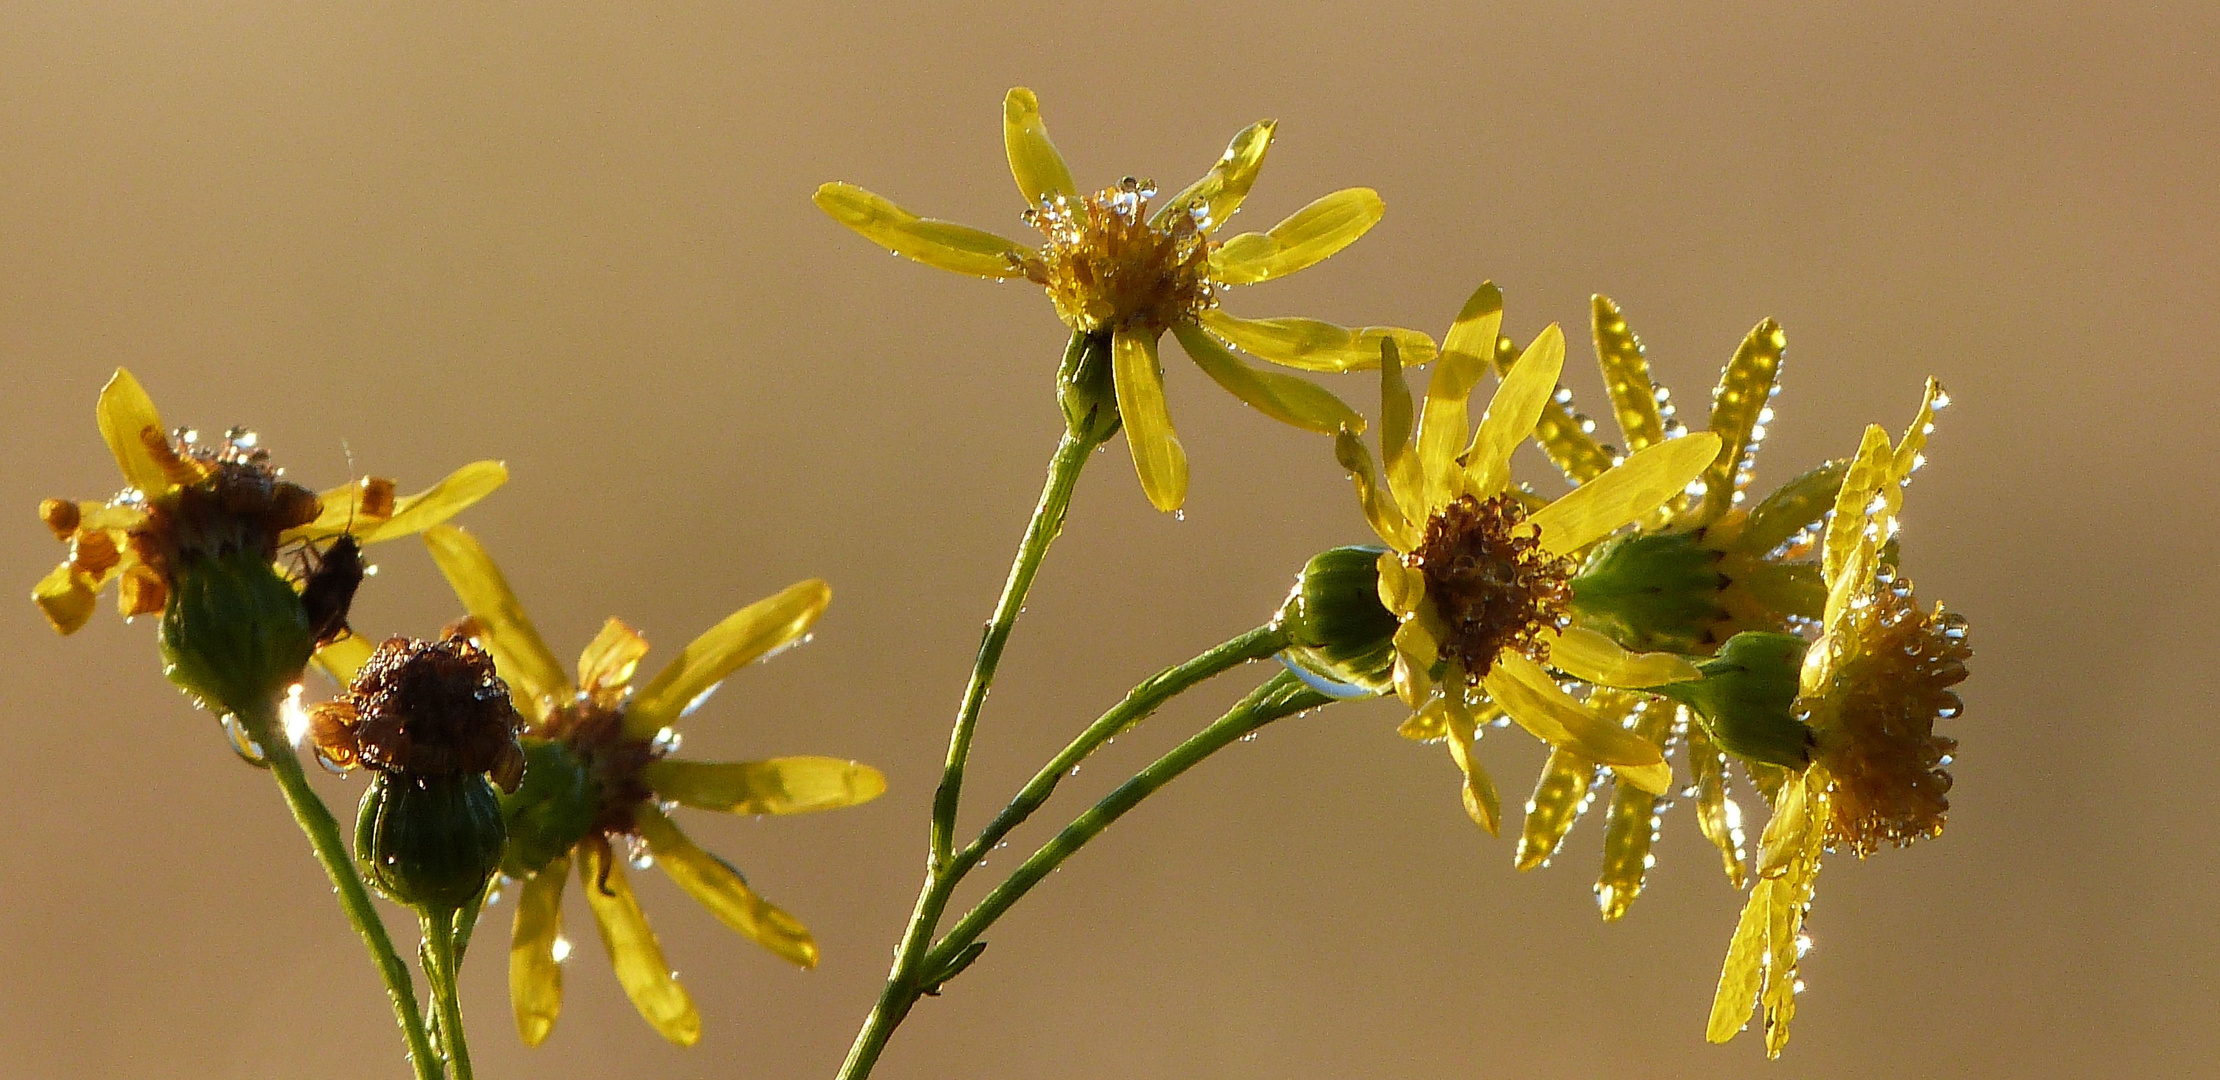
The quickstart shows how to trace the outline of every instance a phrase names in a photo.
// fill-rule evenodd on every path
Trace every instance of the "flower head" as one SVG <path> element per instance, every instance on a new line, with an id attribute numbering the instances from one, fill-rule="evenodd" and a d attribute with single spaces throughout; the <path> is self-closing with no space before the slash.
<path id="1" fill-rule="evenodd" d="M 1661 793 L 1670 777 L 1658 745 L 1584 705 L 1562 690 L 1553 671 L 1600 686 L 1643 687 L 1695 678 L 1695 668 L 1677 655 L 1629 652 L 1604 635 L 1571 625 L 1567 610 L 1575 553 L 1649 514 L 1687 486 L 1719 453 L 1716 435 L 1695 434 L 1643 449 L 1552 504 L 1530 499 L 1510 485 L 1510 453 L 1532 433 L 1562 368 L 1564 338 L 1553 324 L 1511 365 L 1468 443 L 1468 398 L 1496 349 L 1502 296 L 1485 284 L 1470 299 L 1446 337 L 1416 417 L 1393 341 L 1382 345 L 1381 481 L 1363 441 L 1346 428 L 1337 438 L 1337 455 L 1350 471 L 1366 516 L 1390 550 L 1378 558 L 1380 599 L 1401 622 L 1395 636 L 1394 687 L 1414 713 L 1405 730 L 1446 739 L 1466 779 L 1464 799 L 1474 819 L 1494 832 L 1501 816 L 1494 788 L 1470 753 L 1478 725 L 1500 712 L 1555 748 L 1612 766 L 1639 788 Z"/>
<path id="2" fill-rule="evenodd" d="M 343 596 L 302 596 L 314 575 L 285 552 L 347 535 L 364 544 L 406 535 L 447 519 L 505 482 L 506 470 L 496 461 L 468 465 L 418 496 L 395 498 L 393 481 L 370 477 L 319 495 L 286 479 L 251 431 L 233 427 L 220 442 L 205 442 L 192 430 L 167 431 L 148 395 L 128 371 L 119 369 L 102 391 L 97 410 L 99 427 L 125 479 L 125 490 L 105 501 L 44 500 L 39 509 L 42 520 L 70 549 L 66 559 L 34 587 L 33 598 L 58 633 L 72 634 L 89 620 L 100 591 L 115 582 L 124 616 L 163 614 L 162 646 L 173 678 L 218 712 L 234 712 L 268 704 L 270 694 L 297 678 L 311 648 L 327 644 L 344 624 Z"/>
<path id="3" fill-rule="evenodd" d="M 954 272 L 995 279 L 1022 277 L 1043 287 L 1060 319 L 1076 334 L 1106 340 L 1115 384 L 1115 401 L 1144 490 L 1157 508 L 1170 512 L 1183 505 L 1188 466 L 1165 403 L 1157 341 L 1168 330 L 1211 379 L 1270 417 L 1326 435 L 1363 422 L 1349 407 L 1307 380 L 1249 366 L 1228 345 L 1275 364 L 1325 373 L 1368 368 L 1377 362 L 1381 340 L 1395 340 L 1410 363 L 1429 359 L 1434 343 L 1422 333 L 1394 328 L 1346 328 L 1306 318 L 1242 319 L 1220 309 L 1222 288 L 1280 278 L 1320 262 L 1363 235 L 1383 215 L 1383 203 L 1371 189 L 1348 188 L 1321 198 L 1265 232 L 1220 238 L 1220 230 L 1250 192 L 1275 131 L 1274 121 L 1262 121 L 1238 133 L 1210 172 L 1153 209 L 1154 184 L 1129 177 L 1097 191 L 1082 192 L 1047 134 L 1034 93 L 1017 87 L 1004 100 L 1004 131 L 1008 161 L 1026 207 L 1023 219 L 1043 237 L 1038 247 L 915 214 L 853 184 L 827 183 L 815 200 L 832 217 L 894 253 Z"/>
<path id="4" fill-rule="evenodd" d="M 788 646 L 807 632 L 830 602 L 830 589 L 823 581 L 807 580 L 737 612 L 693 641 L 653 679 L 636 686 L 634 676 L 649 646 L 640 633 L 612 618 L 582 653 L 574 681 L 553 657 L 483 547 L 461 529 L 440 526 L 424 535 L 433 557 L 471 615 L 461 629 L 489 651 L 527 719 L 522 787 L 502 800 L 509 836 L 503 871 L 522 880 L 511 955 L 510 994 L 521 1036 L 535 1046 L 549 1035 L 561 1006 L 560 902 L 566 875 L 574 864 L 617 976 L 642 1016 L 671 1042 L 690 1046 L 700 1035 L 700 1020 L 688 993 L 675 979 L 627 881 L 622 862 L 635 852 L 661 866 L 670 878 L 729 926 L 799 966 L 814 966 L 819 953 L 806 927 L 756 894 L 731 865 L 695 846 L 664 812 L 671 803 L 736 813 L 783 814 L 850 806 L 876 798 L 886 785 L 878 770 L 843 759 L 798 756 L 722 764 L 670 758 L 679 742 L 674 726 L 736 669 Z"/>
<path id="5" fill-rule="evenodd" d="M 1905 437 L 1892 446 L 1884 430 L 1870 427 L 1845 476 L 1824 539 L 1821 564 L 1827 588 L 1822 634 L 1803 659 L 1796 710 L 1811 727 L 1816 745 L 1812 763 L 1781 782 L 1760 850 L 1759 876 L 1734 935 L 1712 1009 L 1708 1036 L 1717 1043 L 1731 1039 L 1747 1021 L 1754 1003 L 1763 1009 L 1768 1055 L 1777 1056 L 1785 1044 L 1799 988 L 1798 964 L 1808 944 L 1802 926 L 1824 852 L 1843 847 L 1867 856 L 1884 843 L 1902 845 L 1942 831 L 1951 777 L 1945 772 L 1955 741 L 1933 734 L 1936 721 L 1957 716 L 1962 705 L 1951 688 L 1964 679 L 1970 654 L 1962 619 L 1939 608 L 1921 611 L 1910 584 L 1886 564 L 1907 481 L 1920 462 L 1935 411 L 1949 400 L 1932 379 L 1920 410 Z"/>

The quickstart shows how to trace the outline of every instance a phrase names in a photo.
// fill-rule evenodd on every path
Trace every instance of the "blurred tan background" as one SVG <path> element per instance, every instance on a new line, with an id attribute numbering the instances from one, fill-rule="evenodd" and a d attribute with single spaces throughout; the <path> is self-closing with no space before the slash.
<path id="1" fill-rule="evenodd" d="M 1017 233 L 997 114 L 1006 87 L 1032 85 L 1083 184 L 1131 173 L 1184 184 L 1248 121 L 1283 122 L 1244 226 L 1257 229 L 1335 186 L 1377 186 L 1391 210 L 1372 236 L 1313 272 L 1230 298 L 1232 310 L 1440 328 L 1483 277 L 1504 286 L 1513 334 L 1562 319 L 1581 343 L 1590 291 L 1622 301 L 1661 379 L 1694 406 L 1752 323 L 1778 316 L 1791 346 L 1761 484 L 1848 449 L 1870 419 L 1901 428 L 1931 372 L 1955 394 L 1909 506 L 1907 567 L 1923 591 L 1972 617 L 1977 650 L 1948 835 L 1914 850 L 1832 860 L 1817 901 L 1807 993 L 1786 1060 L 1768 1067 L 1756 1038 L 1707 1047 L 1703 1018 L 1738 906 L 1684 806 L 1670 816 L 1650 889 L 1621 924 L 1602 925 L 1591 894 L 1600 823 L 1583 821 L 1552 869 L 1525 875 L 1462 815 L 1445 755 L 1395 738 L 1393 708 L 1372 702 L 1284 724 L 1210 762 L 1084 852 L 993 932 L 985 959 L 897 1035 L 882 1077 L 2193 1076 L 2220 1053 L 2214 785 L 2214 340 L 2220 340 L 2220 10 L 2209 4 L 1759 5 L 1442 5 L 1416 10 L 1261 4 L 973 5 L 940 10 L 821 1 L 803 4 L 11 4 L 0 10 L 0 462 L 0 577 L 19 591 L 0 620 L 0 1069 L 7 1077 L 401 1077 L 400 1046 L 374 977 L 274 792 L 158 674 L 151 625 L 101 616 L 64 641 L 20 597 L 60 554 L 31 515 L 38 497 L 104 495 L 119 483 L 91 422 L 97 387 L 129 364 L 175 424 L 252 424 L 301 479 L 335 484 L 354 460 L 412 490 L 466 459 L 505 457 L 515 480 L 468 516 L 565 657 L 619 613 L 668 651 L 731 609 L 810 574 L 837 586 L 814 644 L 737 677 L 688 727 L 690 756 L 851 755 L 885 767 L 893 790 L 867 808 L 789 820 L 686 820 L 819 935 L 826 963 L 799 973 L 732 935 L 653 873 L 642 897 L 708 1024 L 699 1048 L 670 1049 L 631 1013 L 573 902 L 567 1010 L 547 1047 L 522 1049 L 506 1015 L 502 906 L 464 974 L 483 1077 L 829 1077 L 875 993 L 920 874 L 926 807 L 963 675 L 1058 430 L 1049 383 L 1064 335 L 1032 288 L 974 282 L 885 257 L 809 205 L 821 180 L 852 179 L 924 212 Z M 1118 447 L 1089 474 L 987 711 L 972 775 L 973 823 L 1134 680 L 1264 619 L 1310 552 L 1369 537 L 1324 442 L 1251 415 L 1168 352 L 1172 405 L 1196 467 L 1184 522 L 1150 512 Z M 380 548 L 355 623 L 370 633 L 434 630 L 457 610 L 414 542 Z M 1201 692 L 1088 765 L 1031 843 L 1254 682 L 1252 671 Z M 1514 805 L 1542 757 L 1529 739 L 1496 736 L 1482 748 Z M 1592 414 L 1606 415 L 1590 355 L 1576 343 L 1569 380 Z M 344 817 L 361 783 L 323 781 Z"/>

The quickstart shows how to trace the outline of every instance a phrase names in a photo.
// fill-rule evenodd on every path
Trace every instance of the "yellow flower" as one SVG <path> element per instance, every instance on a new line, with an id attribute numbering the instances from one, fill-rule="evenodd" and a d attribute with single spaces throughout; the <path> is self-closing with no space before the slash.
<path id="1" fill-rule="evenodd" d="M 1381 432 L 1383 484 L 1362 441 L 1346 428 L 1337 438 L 1337 455 L 1352 474 L 1366 517 L 1390 549 L 1378 561 L 1381 601 L 1399 618 L 1393 679 L 1397 695 L 1415 711 L 1405 729 L 1443 733 L 1466 780 L 1463 800 L 1474 819 L 1494 833 L 1501 813 L 1492 783 L 1471 754 L 1477 728 L 1498 710 L 1550 745 L 1617 768 L 1622 778 L 1649 792 L 1663 792 L 1671 774 L 1657 745 L 1586 707 L 1562 690 L 1550 669 L 1598 686 L 1641 687 L 1692 679 L 1697 671 L 1678 655 L 1628 652 L 1603 634 L 1571 626 L 1566 611 L 1573 565 L 1568 556 L 1649 514 L 1698 477 L 1718 454 L 1719 439 L 1707 433 L 1668 440 L 1634 454 L 1553 503 L 1532 505 L 1510 486 L 1511 451 L 1531 434 L 1563 367 L 1563 333 L 1553 324 L 1511 365 L 1468 444 L 1468 398 L 1495 350 L 1501 319 L 1501 295 L 1485 284 L 1470 298 L 1446 337 L 1416 418 L 1393 342 L 1383 346 Z"/>
<path id="2" fill-rule="evenodd" d="M 1893 446 L 1880 427 L 1869 427 L 1835 501 L 1821 553 L 1827 590 L 1822 635 L 1805 656 L 1796 711 L 1812 728 L 1816 743 L 1813 763 L 1781 784 L 1761 845 L 1759 875 L 1733 937 L 1710 1016 L 1708 1035 L 1713 1042 L 1728 1041 L 1744 1026 L 1755 1003 L 1763 1009 L 1768 1056 L 1778 1056 L 1786 1042 L 1799 988 L 1798 962 L 1809 945 L 1802 927 L 1823 853 L 1844 846 L 1864 857 L 1884 842 L 1902 845 L 1942 831 L 1950 779 L 1945 771 L 1955 741 L 1933 734 L 1935 721 L 1956 716 L 1962 705 L 1951 687 L 1964 679 L 1970 654 L 1963 620 L 1939 607 L 1922 613 L 1909 584 L 1886 565 L 1907 480 L 1920 463 L 1935 411 L 1949 400 L 1932 379 L 1920 410 L 1905 437 Z"/>
<path id="3" fill-rule="evenodd" d="M 34 587 L 33 598 L 58 633 L 72 634 L 89 620 L 101 589 L 118 582 L 119 606 L 124 617 L 160 613 L 176 585 L 176 569 L 183 558 L 243 549 L 276 560 L 284 548 L 327 540 L 350 530 L 358 543 L 367 544 L 411 534 L 448 519 L 504 483 L 508 474 L 498 461 L 468 464 L 425 492 L 396 500 L 391 480 L 369 477 L 318 495 L 283 479 L 251 432 L 234 427 L 219 444 L 206 444 L 192 431 L 167 432 L 151 399 L 127 370 L 119 369 L 100 393 L 97 422 L 128 486 L 107 501 L 44 500 L 39 509 L 42 520 L 70 548 L 68 557 Z"/>
<path id="4" fill-rule="evenodd" d="M 1383 215 L 1383 202 L 1371 189 L 1351 188 L 1322 197 L 1267 231 L 1219 239 L 1217 230 L 1236 212 L 1250 191 L 1274 133 L 1274 121 L 1262 121 L 1238 133 L 1210 171 L 1150 214 L 1153 184 L 1131 179 L 1083 195 L 1047 134 L 1034 92 L 1017 87 L 1005 99 L 1004 132 L 1009 165 L 1027 209 L 1024 217 L 1044 238 L 1038 248 L 949 222 L 922 218 L 869 191 L 844 183 L 825 183 L 814 199 L 830 216 L 888 250 L 941 269 L 997 280 L 1020 276 L 1045 288 L 1060 318 L 1078 335 L 1108 336 L 1117 405 L 1145 493 L 1161 511 L 1180 508 L 1187 488 L 1187 463 L 1165 403 L 1157 339 L 1169 330 L 1208 376 L 1258 410 L 1284 422 L 1328 435 L 1363 421 L 1330 393 L 1303 379 L 1249 367 L 1227 348 L 1228 344 L 1272 363 L 1324 373 L 1364 369 L 1376 364 L 1382 340 L 1394 340 L 1412 364 L 1431 358 L 1434 343 L 1422 333 L 1396 328 L 1347 328 L 1305 318 L 1242 319 L 1219 308 L 1220 288 L 1280 278 L 1324 260 L 1364 234 Z"/>
<path id="5" fill-rule="evenodd" d="M 1720 452 L 1697 483 L 1642 520 L 1636 532 L 1597 546 L 1574 583 L 1573 623 L 1609 635 L 1627 647 L 1709 657 L 1739 631 L 1789 631 L 1817 615 L 1825 593 L 1811 555 L 1809 526 L 1830 506 L 1848 463 L 1830 461 L 1786 483 L 1751 509 L 1743 506 L 1771 411 L 1787 337 L 1775 320 L 1765 319 L 1752 328 L 1723 369 L 1712 399 L 1708 430 L 1720 438 Z M 1609 694 L 1591 702 L 1612 718 L 1624 720 L 1665 748 L 1687 745 L 1700 831 L 1718 848 L 1725 871 L 1738 889 L 1744 881 L 1744 846 L 1740 807 L 1729 797 L 1726 758 L 1699 721 L 1669 701 L 1642 694 Z M 1653 383 L 1643 349 L 1615 302 L 1598 294 L 1592 302 L 1592 332 L 1598 362 L 1626 448 L 1635 452 L 1672 438 L 1680 429 L 1670 391 Z M 1660 811 L 1657 795 L 1620 786 L 1610 802 L 1597 899 L 1607 921 L 1622 916 L 1643 887 Z M 1562 751 L 1546 762 L 1530 799 L 1516 862 L 1522 871 L 1546 864 L 1592 799 L 1597 764 Z M 1592 438 L 1593 422 L 1565 408 L 1571 396 L 1561 389 L 1542 410 L 1535 441 L 1574 485 L 1585 483 L 1609 468 L 1620 452 Z M 1498 368 L 1515 356 L 1508 339 L 1498 340 Z"/>
<path id="6" fill-rule="evenodd" d="M 845 759 L 795 756 L 724 764 L 668 758 L 679 742 L 673 728 L 731 672 L 791 644 L 807 632 L 830 602 L 829 585 L 807 580 L 733 614 L 692 642 L 650 682 L 635 687 L 633 677 L 648 645 L 622 621 L 611 619 L 581 655 L 575 683 L 565 675 L 484 549 L 463 530 L 442 526 L 424 535 L 433 557 L 471 615 L 465 627 L 490 653 L 528 722 L 524 786 L 503 802 L 511 833 L 504 871 L 522 880 L 511 951 L 510 988 L 518 1028 L 526 1044 L 538 1045 L 552 1029 L 561 1005 L 560 962 L 568 947 L 560 936 L 560 901 L 566 873 L 574 863 L 618 979 L 643 1017 L 669 1041 L 688 1046 L 700 1037 L 700 1019 L 689 996 L 676 980 L 627 881 L 622 864 L 628 851 L 643 850 L 681 887 L 726 924 L 798 966 L 815 966 L 818 949 L 803 924 L 757 895 L 731 865 L 693 845 L 662 810 L 669 804 L 747 814 L 786 814 L 856 805 L 881 795 L 886 784 L 880 771 Z"/>

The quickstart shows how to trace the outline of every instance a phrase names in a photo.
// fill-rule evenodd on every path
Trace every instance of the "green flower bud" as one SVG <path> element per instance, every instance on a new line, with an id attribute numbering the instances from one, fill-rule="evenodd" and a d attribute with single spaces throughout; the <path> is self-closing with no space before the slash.
<path id="1" fill-rule="evenodd" d="M 1323 694 L 1346 698 L 1384 694 L 1393 688 L 1394 638 L 1400 623 L 1379 599 L 1377 560 L 1386 549 L 1370 545 L 1333 548 L 1310 559 L 1274 620 L 1292 642 L 1278 656 L 1287 668 Z"/>
<path id="2" fill-rule="evenodd" d="M 526 762 L 522 784 L 514 793 L 501 796 L 500 804 L 508 838 L 500 869 L 519 880 L 541 870 L 594 830 L 602 793 L 583 764 L 559 741 L 528 738 L 522 740 Z"/>
<path id="3" fill-rule="evenodd" d="M 1058 374 L 1059 402 L 1066 419 L 1068 431 L 1075 437 L 1097 443 L 1106 441 L 1119 431 L 1121 419 L 1117 404 L 1112 365 L 1112 334 L 1075 332 L 1070 340 Z"/>
<path id="4" fill-rule="evenodd" d="M 1572 608 L 1579 623 L 1610 636 L 1632 651 L 1704 654 L 1716 642 L 1716 630 L 1731 617 L 1719 601 L 1730 580 L 1721 569 L 1722 553 L 1704 545 L 1700 531 L 1625 535 L 1597 547 L 1572 583 Z"/>
<path id="5" fill-rule="evenodd" d="M 161 619 L 158 641 L 166 677 L 218 715 L 248 713 L 282 697 L 287 687 L 297 681 L 313 650 L 313 638 L 300 596 L 263 553 L 249 548 L 183 558 L 175 570 L 175 584 Z"/>
<path id="6" fill-rule="evenodd" d="M 417 777 L 402 773 L 375 773 L 359 809 L 355 840 L 357 864 L 366 882 L 387 898 L 422 911 L 453 911 L 477 896 L 501 862 L 506 837 L 500 804 L 485 775 L 468 773 Z"/>
<path id="7" fill-rule="evenodd" d="M 1718 746 L 1742 758 L 1799 770 L 1810 763 L 1814 746 L 1813 731 L 1794 714 L 1803 659 L 1810 644 L 1794 634 L 1748 631 L 1729 639 L 1716 658 L 1699 664 L 1703 679 L 1657 687 L 1652 690 L 1689 706 L 1699 714 L 1706 731 Z"/>

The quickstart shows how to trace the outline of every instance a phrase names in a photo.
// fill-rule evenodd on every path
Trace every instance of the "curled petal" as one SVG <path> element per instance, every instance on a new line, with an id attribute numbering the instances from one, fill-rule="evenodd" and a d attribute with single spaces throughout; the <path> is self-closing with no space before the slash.
<path id="1" fill-rule="evenodd" d="M 88 621 L 97 604 L 97 588 L 86 580 L 87 575 L 76 572 L 71 562 L 64 561 L 34 586 L 32 598 L 58 633 L 66 635 L 76 632 Z"/>
<path id="2" fill-rule="evenodd" d="M 1392 495 L 1380 486 L 1369 450 L 1354 431 L 1344 428 L 1336 436 L 1335 450 L 1337 460 L 1349 473 L 1356 488 L 1364 514 L 1380 538 L 1398 551 L 1408 551 L 1415 547 L 1417 540 L 1415 527 L 1403 514 Z"/>
<path id="3" fill-rule="evenodd" d="M 1143 331 L 1118 330 L 1113 338 L 1113 373 L 1116 395 L 1131 455 L 1145 493 L 1156 509 L 1169 513 L 1182 507 L 1188 484 L 1188 468 L 1184 450 L 1173 427 L 1166 403 L 1155 335 Z"/>
<path id="4" fill-rule="evenodd" d="M 1233 237 L 1209 255 L 1214 279 L 1230 284 L 1252 284 L 1291 274 L 1326 259 L 1366 233 L 1384 215 L 1384 204 L 1376 192 L 1367 188 L 1350 188 L 1320 198 L 1263 233 L 1246 233 Z"/>
<path id="5" fill-rule="evenodd" d="M 1605 687 L 1644 688 L 1701 678 L 1701 672 L 1683 656 L 1667 652 L 1632 653 L 1607 636 L 1585 628 L 1569 627 L 1545 637 L 1549 644 L 1549 664 L 1575 679 Z"/>
<path id="6" fill-rule="evenodd" d="M 693 844 L 665 815 L 648 806 L 637 816 L 637 826 L 667 876 L 729 927 L 800 967 L 814 968 L 820 953 L 808 930 L 799 921 L 753 892 L 738 872 L 721 859 Z"/>
<path id="7" fill-rule="evenodd" d="M 831 587 L 822 580 L 808 579 L 738 611 L 695 639 L 645 687 L 627 710 L 624 729 L 630 737 L 645 738 L 676 721 L 687 706 L 735 670 L 804 635 L 831 602 Z"/>
<path id="8" fill-rule="evenodd" d="M 1381 425 L 1380 440 L 1386 481 L 1398 505 L 1407 512 L 1425 509 L 1424 493 L 1428 474 L 1413 446 L 1414 422 L 1411 397 L 1404 375 L 1399 348 L 1392 342 L 1382 342 L 1380 359 Z"/>
<path id="9" fill-rule="evenodd" d="M 604 842 L 581 845 L 580 881 L 594 914 L 608 957 L 623 989 L 645 1020 L 670 1042 L 684 1047 L 695 1044 L 702 1030 L 694 1004 L 669 967 L 658 942 L 629 885 L 624 872 Z"/>
<path id="10" fill-rule="evenodd" d="M 1406 365 L 1421 365 L 1432 359 L 1437 351 L 1432 338 L 1420 332 L 1397 327 L 1362 327 L 1353 329 L 1320 320 L 1295 317 L 1248 319 L 1233 316 L 1213 307 L 1197 317 L 1202 325 L 1237 348 L 1259 358 L 1283 366 L 1326 373 L 1368 370 L 1378 365 L 1382 341 L 1394 340 Z"/>
<path id="11" fill-rule="evenodd" d="M 1650 512 L 1687 488 L 1717 456 L 1718 437 L 1708 432 L 1698 432 L 1651 446 L 1536 512 L 1529 519 L 1538 529 L 1541 548 L 1551 554 L 1562 555 L 1576 551 Z"/>
<path id="12" fill-rule="evenodd" d="M 648 764 L 643 775 L 657 795 L 695 808 L 745 814 L 791 814 L 852 806 L 872 800 L 886 791 L 886 781 L 880 770 L 846 759 L 816 756 L 793 756 L 749 762 L 713 763 L 665 759 Z"/>
<path id="13" fill-rule="evenodd" d="M 1281 422 L 1323 434 L 1333 434 L 1345 426 L 1361 431 L 1366 424 L 1362 417 L 1327 390 L 1298 377 L 1250 368 L 1194 322 L 1180 322 L 1172 328 L 1186 352 L 1214 381 L 1252 407 Z"/>
<path id="14" fill-rule="evenodd" d="M 606 621 L 602 629 L 581 654 L 578 670 L 578 687 L 589 694 L 620 690 L 629 684 L 649 646 L 644 637 L 620 619 L 612 617 Z"/>
<path id="15" fill-rule="evenodd" d="M 873 193 L 843 182 L 822 185 L 814 198 L 817 205 L 837 221 L 892 252 L 941 269 L 974 276 L 1001 279 L 1022 274 L 1022 261 L 1032 253 L 1028 248 L 994 234 L 944 221 L 922 218 Z"/>
<path id="16" fill-rule="evenodd" d="M 544 719 L 550 702 L 570 697 L 572 689 L 562 667 L 545 644 L 495 563 L 474 537 L 456 526 L 439 525 L 425 531 L 423 539 L 434 561 L 475 622 L 475 636 L 494 657 L 500 676 L 509 683 L 520 710 L 536 721 Z"/>
<path id="17" fill-rule="evenodd" d="M 1174 196 L 1152 219 L 1152 225 L 1162 228 L 1178 216 L 1202 212 L 1198 226 L 1207 230 L 1221 225 L 1231 217 L 1251 190 L 1275 131 L 1276 121 L 1264 120 L 1245 128 L 1233 138 L 1218 162 L 1202 177 Z"/>
<path id="18" fill-rule="evenodd" d="M 1028 207 L 1040 207 L 1045 199 L 1055 196 L 1076 197 L 1078 190 L 1064 159 L 1049 139 L 1034 91 L 1018 86 L 1006 94 L 1004 128 L 1006 151 L 1013 177 Z"/>
<path id="19" fill-rule="evenodd" d="M 561 966 L 554 952 L 561 932 L 560 913 L 561 896 L 571 860 L 561 856 L 522 883 L 513 927 L 509 971 L 510 998 L 519 1035 L 528 1047 L 542 1044 L 559 1016 L 562 1000 Z"/>
<path id="20" fill-rule="evenodd" d="M 1892 453 L 1886 432 L 1877 425 L 1869 425 L 1834 500 L 1834 514 L 1825 532 L 1822 564 L 1825 579 L 1832 588 L 1845 578 L 1844 568 L 1858 548 L 1877 546 L 1875 517 L 1885 515 L 1885 507 L 1876 506 L 1883 488 L 1889 485 L 1888 476 Z"/>
<path id="21" fill-rule="evenodd" d="M 163 462 L 152 449 L 165 438 L 161 419 L 150 397 L 128 370 L 119 367 L 101 392 L 96 411 L 99 429 L 127 482 L 151 500 L 168 492 L 175 484 Z"/>
<path id="22" fill-rule="evenodd" d="M 1563 365 L 1564 343 L 1561 329 L 1553 323 L 1540 334 L 1501 381 L 1473 437 L 1465 459 L 1470 486 L 1478 497 L 1490 497 L 1508 486 L 1510 454 L 1533 433 L 1542 410 L 1553 394 Z"/>
<path id="23" fill-rule="evenodd" d="M 1444 704 L 1444 721 L 1448 735 L 1447 742 L 1452 758 L 1464 776 L 1461 798 L 1468 815 L 1492 836 L 1499 835 L 1501 819 L 1500 801 L 1494 782 L 1474 755 L 1478 719 L 1464 701 L 1462 693 L 1452 693 L 1437 700 Z"/>

